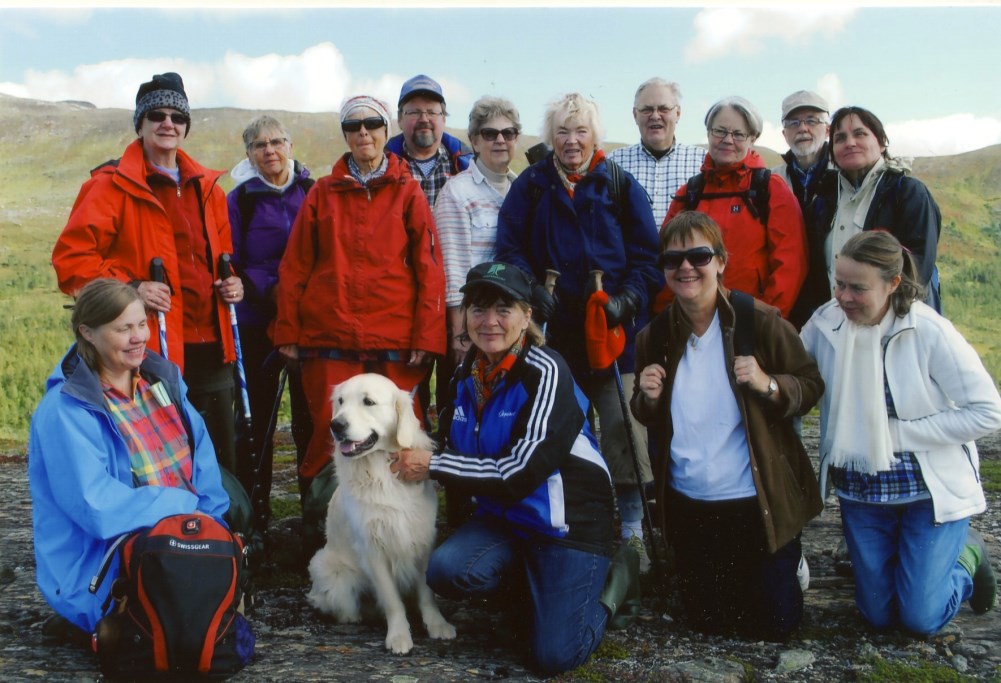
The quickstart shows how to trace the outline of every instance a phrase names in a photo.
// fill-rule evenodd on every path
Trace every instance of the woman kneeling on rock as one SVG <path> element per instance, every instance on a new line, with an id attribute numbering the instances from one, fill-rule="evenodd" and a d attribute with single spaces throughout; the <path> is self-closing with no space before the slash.
<path id="1" fill-rule="evenodd" d="M 867 231 L 848 239 L 834 263 L 834 299 L 818 309 L 800 332 L 807 350 L 816 358 L 828 388 L 821 406 L 821 491 L 832 483 L 840 500 L 842 520 L 855 578 L 855 599 L 864 619 L 877 628 L 900 626 L 917 633 L 933 634 L 950 622 L 966 599 L 976 613 L 987 612 L 996 602 L 997 583 L 982 538 L 969 527 L 969 517 L 986 509 L 975 440 L 1001 429 L 1001 397 L 976 352 L 947 320 L 921 301 L 923 294 L 913 259 L 890 232 Z"/>

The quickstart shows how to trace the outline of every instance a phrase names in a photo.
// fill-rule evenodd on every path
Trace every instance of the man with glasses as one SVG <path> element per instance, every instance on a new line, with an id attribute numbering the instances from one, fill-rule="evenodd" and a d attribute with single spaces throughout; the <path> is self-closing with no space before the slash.
<path id="1" fill-rule="evenodd" d="M 617 149 L 610 154 L 610 158 L 635 177 L 646 192 L 651 202 L 655 221 L 658 226 L 663 224 L 672 197 L 689 178 L 699 172 L 705 156 L 705 149 L 677 142 L 675 135 L 676 127 L 681 115 L 680 101 L 682 96 L 678 84 L 655 76 L 641 84 L 635 94 L 632 112 L 641 137 L 639 144 Z"/>
<path id="2" fill-rule="evenodd" d="M 398 103 L 398 122 L 402 132 L 389 140 L 386 149 L 403 158 L 408 164 L 412 175 L 420 184 L 429 204 L 433 209 L 438 193 L 450 177 L 467 168 L 472 158 L 472 151 L 459 140 L 445 132 L 446 106 L 441 87 L 435 80 L 420 73 L 403 84 Z"/>
<path id="3" fill-rule="evenodd" d="M 828 120 L 829 108 L 826 100 L 816 93 L 808 91 L 797 91 L 784 99 L 782 103 L 782 119 L 783 135 L 790 148 L 782 157 L 785 163 L 772 168 L 772 172 L 783 178 L 793 191 L 805 215 L 807 206 L 816 194 L 822 178 L 831 166 L 827 141 L 829 130 Z"/>

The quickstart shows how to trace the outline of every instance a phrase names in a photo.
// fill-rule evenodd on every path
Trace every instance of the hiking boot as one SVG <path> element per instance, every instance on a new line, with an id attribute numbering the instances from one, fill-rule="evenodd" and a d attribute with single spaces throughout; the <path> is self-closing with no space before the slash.
<path id="1" fill-rule="evenodd" d="M 995 606 L 997 599 L 997 579 L 990 562 L 985 544 L 979 532 L 971 528 L 968 532 L 967 542 L 960 556 L 961 560 L 972 555 L 977 563 L 960 561 L 964 568 L 970 569 L 969 564 L 975 566 L 971 574 L 973 581 L 973 591 L 969 601 L 970 606 L 975 614 L 983 614 Z"/>
<path id="2" fill-rule="evenodd" d="M 636 535 L 632 534 L 626 543 L 634 549 L 639 559 L 639 571 L 640 575 L 645 575 L 649 573 L 651 569 L 651 561 L 647 552 L 643 538 Z"/>
<path id="3" fill-rule="evenodd" d="M 805 555 L 801 555 L 796 574 L 802 592 L 808 590 L 810 579 L 810 573 L 809 566 L 805 557 Z"/>
<path id="4" fill-rule="evenodd" d="M 628 628 L 636 619 L 640 606 L 639 558 L 633 543 L 627 542 L 619 545 L 611 560 L 605 585 L 598 600 L 609 610 L 608 630 L 618 630 Z"/>

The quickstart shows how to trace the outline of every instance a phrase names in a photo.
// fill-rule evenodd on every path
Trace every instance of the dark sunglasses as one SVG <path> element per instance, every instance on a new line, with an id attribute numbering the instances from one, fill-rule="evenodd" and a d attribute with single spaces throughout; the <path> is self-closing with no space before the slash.
<path id="1" fill-rule="evenodd" d="M 690 265 L 694 267 L 703 267 L 709 264 L 712 259 L 718 255 L 717 251 L 709 247 L 699 247 L 683 251 L 668 251 L 661 253 L 658 260 L 659 266 L 663 269 L 674 270 L 680 267 L 686 259 Z"/>
<path id="2" fill-rule="evenodd" d="M 492 128 L 483 128 L 479 131 L 479 135 L 486 141 L 491 142 L 495 141 L 498 135 L 502 135 L 505 141 L 513 141 L 518 137 L 519 133 L 517 129 L 513 127 L 510 127 L 500 130 Z"/>
<path id="3" fill-rule="evenodd" d="M 146 119 L 155 123 L 161 123 L 169 116 L 174 125 L 187 125 L 190 121 L 190 117 L 178 112 L 173 112 L 169 113 L 161 111 L 150 111 L 145 114 Z"/>
<path id="4" fill-rule="evenodd" d="M 360 131 L 363 125 L 366 130 L 373 131 L 385 126 L 385 121 L 380 117 L 368 117 L 363 119 L 348 119 L 341 122 L 342 131 L 348 133 L 355 133 Z"/>

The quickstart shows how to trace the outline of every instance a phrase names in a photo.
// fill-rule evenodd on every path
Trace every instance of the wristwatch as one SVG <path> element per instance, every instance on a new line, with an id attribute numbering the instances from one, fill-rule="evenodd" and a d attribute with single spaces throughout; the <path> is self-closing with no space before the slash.
<path id="1" fill-rule="evenodd" d="M 769 380 L 768 387 L 766 392 L 759 394 L 765 398 L 769 398 L 778 390 L 778 386 L 777 382 L 773 376 L 769 376 Z"/>

